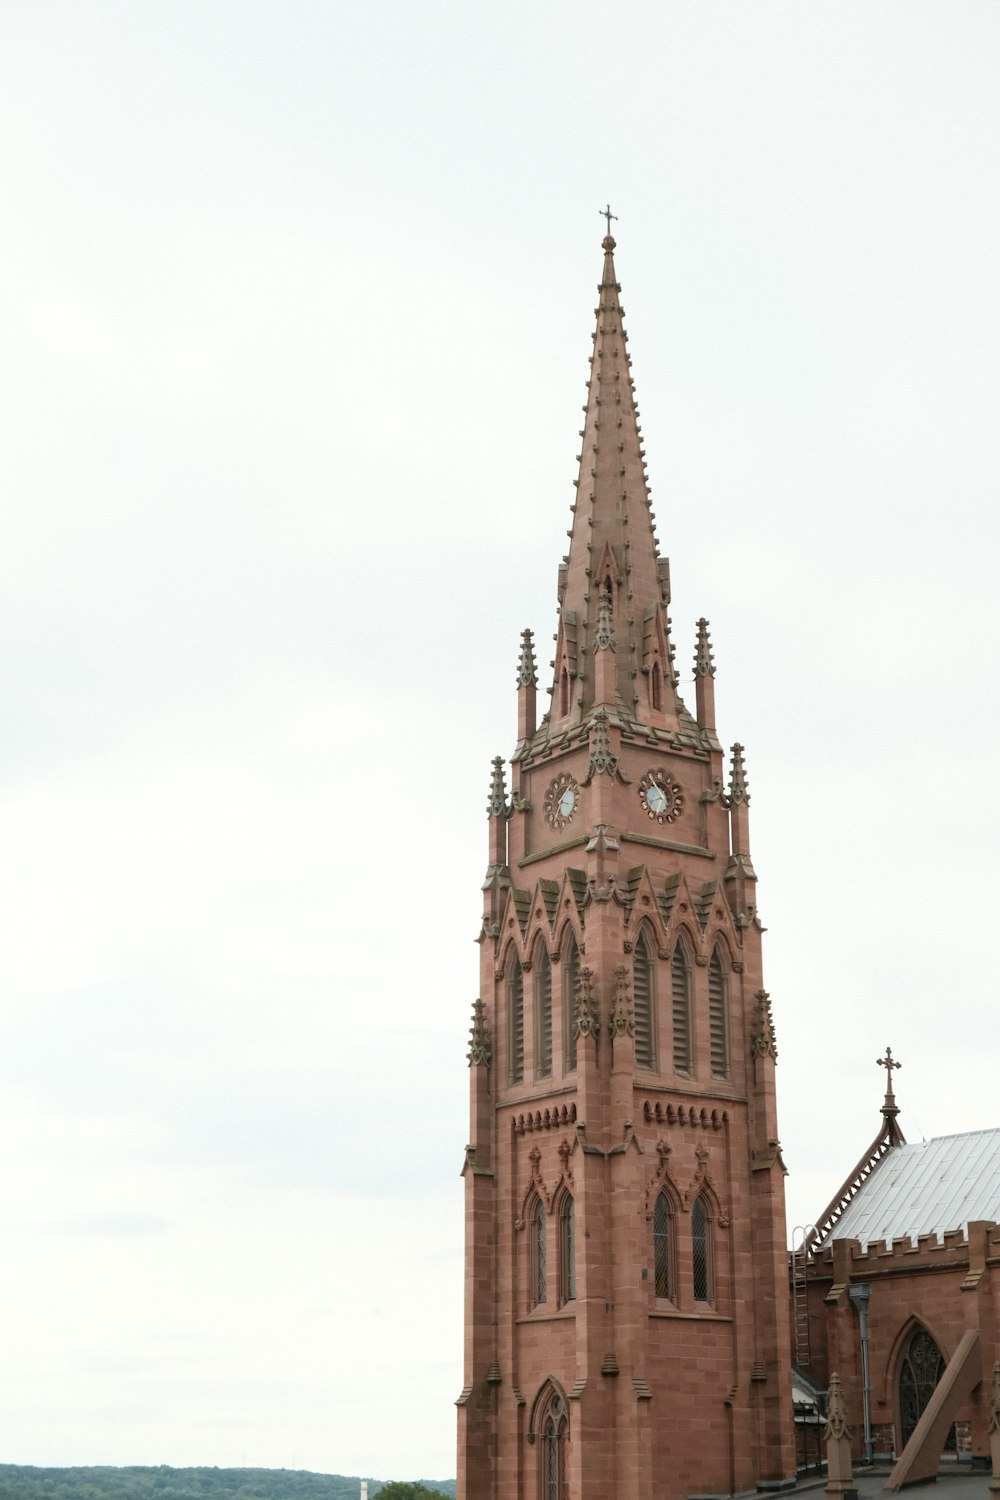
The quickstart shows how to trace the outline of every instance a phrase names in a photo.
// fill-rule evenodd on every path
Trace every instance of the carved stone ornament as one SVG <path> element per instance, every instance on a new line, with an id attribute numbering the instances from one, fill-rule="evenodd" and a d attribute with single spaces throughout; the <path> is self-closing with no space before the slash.
<path id="1" fill-rule="evenodd" d="M 992 1383 L 990 1403 L 990 1416 L 988 1430 L 989 1435 L 1000 1433 L 1000 1361 L 993 1365 L 992 1376 Z"/>
<path id="2" fill-rule="evenodd" d="M 684 809 L 684 790 L 668 772 L 660 768 L 652 768 L 645 773 L 638 785 L 638 793 L 641 804 L 648 818 L 661 825 L 673 823 Z"/>
<path id="3" fill-rule="evenodd" d="M 562 830 L 572 819 L 578 810 L 580 799 L 580 789 L 575 779 L 568 773 L 560 773 L 550 784 L 545 794 L 543 806 L 544 815 L 547 821 L 554 830 Z"/>
<path id="4" fill-rule="evenodd" d="M 618 755 L 612 752 L 608 734 L 609 719 L 606 710 L 598 709 L 592 714 L 591 725 L 590 754 L 587 775 L 583 784 L 587 786 L 596 775 L 607 774 L 617 779 L 623 784 L 628 784 L 628 780 L 620 770 Z"/>
<path id="5" fill-rule="evenodd" d="M 628 968 L 623 965 L 617 965 L 615 971 L 615 982 L 613 991 L 612 1008 L 609 1024 L 609 1032 L 612 1037 L 620 1037 L 626 1035 L 634 1036 L 634 1016 L 628 980 Z"/>
<path id="6" fill-rule="evenodd" d="M 853 1436 L 853 1432 L 847 1422 L 846 1409 L 840 1375 L 832 1372 L 829 1379 L 828 1398 L 828 1411 L 824 1437 L 825 1441 L 845 1439 L 850 1440 Z"/>
<path id="7" fill-rule="evenodd" d="M 593 972 L 591 968 L 584 966 L 580 968 L 577 982 L 573 1018 L 574 1030 L 577 1037 L 586 1037 L 592 1035 L 597 1035 L 599 1026 L 596 998 L 593 983 Z"/>
<path id="8" fill-rule="evenodd" d="M 468 1057 L 469 1067 L 477 1065 L 489 1067 L 491 1062 L 491 1043 L 489 1030 L 486 1022 L 484 1002 L 478 997 L 474 1002 Z"/>
<path id="9" fill-rule="evenodd" d="M 765 990 L 760 990 L 755 994 L 756 1004 L 751 1027 L 751 1055 L 756 1058 L 771 1055 L 776 1061 L 778 1057 L 769 996 Z"/>
<path id="10" fill-rule="evenodd" d="M 603 593 L 598 603 L 594 645 L 594 650 L 610 649 L 615 651 L 616 645 L 611 617 L 610 606 L 607 598 Z"/>

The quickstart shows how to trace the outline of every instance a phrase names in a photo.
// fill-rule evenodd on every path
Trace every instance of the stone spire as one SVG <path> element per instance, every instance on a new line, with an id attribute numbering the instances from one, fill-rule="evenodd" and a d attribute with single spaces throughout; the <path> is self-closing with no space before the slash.
<path id="1" fill-rule="evenodd" d="M 612 675 L 613 699 L 608 706 L 627 716 L 668 725 L 677 723 L 678 708 L 668 633 L 669 567 L 658 555 L 641 436 L 614 262 L 615 239 L 609 234 L 603 240 L 604 261 L 580 456 L 580 468 L 569 551 L 560 570 L 560 618 L 556 649 L 552 720 L 556 728 L 587 717 L 597 698 L 595 675 Z M 600 661 L 599 644 L 611 634 L 615 644 L 614 662 Z"/>

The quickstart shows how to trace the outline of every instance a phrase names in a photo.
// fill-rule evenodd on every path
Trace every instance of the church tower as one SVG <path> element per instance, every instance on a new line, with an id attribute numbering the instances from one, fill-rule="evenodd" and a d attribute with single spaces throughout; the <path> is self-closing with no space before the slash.
<path id="1" fill-rule="evenodd" d="M 658 551 L 614 260 L 615 240 L 606 239 L 569 548 L 558 574 L 558 620 L 549 711 L 536 714 L 537 672 L 531 632 L 523 633 L 517 677 L 517 738 L 507 788 L 503 759 L 494 760 L 488 800 L 489 846 L 481 937 L 481 979 L 469 1051 L 471 1125 L 466 1157 L 466 1287 L 464 1388 L 459 1401 L 458 1500 L 660 1500 L 786 1486 L 795 1474 L 782 1163 L 776 1127 L 774 1033 L 763 978 L 743 748 L 734 744 L 727 768 L 715 723 L 715 668 L 706 619 L 695 631 L 695 714 L 681 700 L 670 632 L 670 564 Z"/>

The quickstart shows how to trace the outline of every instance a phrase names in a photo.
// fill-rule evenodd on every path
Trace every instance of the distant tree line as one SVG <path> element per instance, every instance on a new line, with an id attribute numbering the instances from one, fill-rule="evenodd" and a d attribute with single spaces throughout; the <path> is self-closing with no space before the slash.
<path id="1" fill-rule="evenodd" d="M 245 1468 L 97 1467 L 48 1468 L 0 1464 L 0 1500 L 148 1500 L 220 1500 L 231 1496 L 244 1500 L 359 1500 L 360 1477 L 318 1474 L 306 1471 Z M 439 1500 L 440 1495 L 455 1497 L 455 1481 L 369 1481 L 369 1500 Z"/>

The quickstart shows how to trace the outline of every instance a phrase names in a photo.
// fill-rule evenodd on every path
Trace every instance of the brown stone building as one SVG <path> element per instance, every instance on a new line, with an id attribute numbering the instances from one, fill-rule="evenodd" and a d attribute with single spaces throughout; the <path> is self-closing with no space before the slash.
<path id="1" fill-rule="evenodd" d="M 536 669 L 531 633 L 524 632 L 517 681 L 517 735 L 508 794 L 502 759 L 495 762 L 489 797 L 489 851 L 481 940 L 481 983 L 470 1047 L 471 1123 L 465 1170 L 467 1213 L 465 1387 L 459 1401 L 458 1496 L 468 1500 L 660 1500 L 784 1485 L 794 1477 L 783 1174 L 776 1124 L 774 1035 L 763 975 L 742 746 L 733 745 L 728 770 L 716 731 L 713 658 L 705 619 L 695 629 L 694 713 L 682 702 L 670 636 L 668 563 L 657 547 L 613 256 L 615 241 L 607 236 L 569 547 L 558 573 L 558 626 L 548 712 L 536 715 Z"/>
<path id="2" fill-rule="evenodd" d="M 1000 1135 L 998 1128 L 907 1144 L 899 1128 L 891 1080 L 892 1054 L 886 1053 L 890 1080 L 878 1135 L 792 1258 L 793 1359 L 797 1368 L 821 1391 L 839 1374 L 853 1433 L 853 1458 L 895 1459 L 890 1488 L 935 1475 L 942 1453 L 949 1450 L 985 1468 L 990 1465 L 992 1404 L 997 1399 L 992 1371 L 1000 1357 Z"/>

